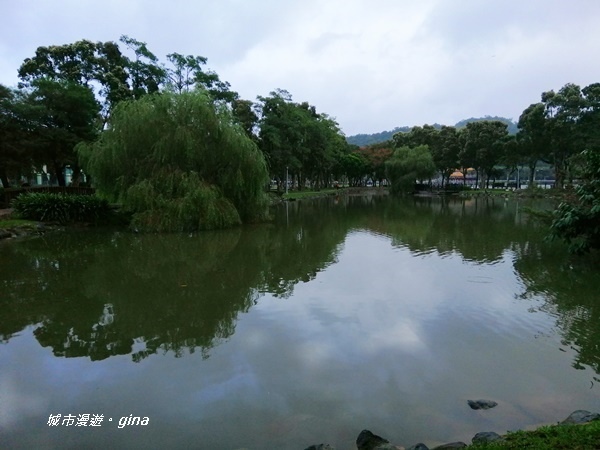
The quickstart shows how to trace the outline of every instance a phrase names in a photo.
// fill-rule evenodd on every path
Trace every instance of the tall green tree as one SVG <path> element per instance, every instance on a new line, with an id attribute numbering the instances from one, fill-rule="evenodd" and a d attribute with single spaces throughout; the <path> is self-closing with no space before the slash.
<path id="1" fill-rule="evenodd" d="M 43 79 L 79 84 L 91 90 L 100 100 L 105 116 L 109 113 L 110 109 L 120 101 L 130 98 L 133 94 L 129 83 L 130 73 L 130 61 L 121 53 L 118 44 L 110 41 L 106 42 L 92 42 L 85 39 L 71 44 L 38 47 L 33 57 L 25 59 L 18 71 L 23 86 L 33 86 L 36 80 Z"/>
<path id="2" fill-rule="evenodd" d="M 34 163 L 31 147 L 29 142 L 32 137 L 32 129 L 31 120 L 34 110 L 25 92 L 0 85 L 0 182 L 2 187 L 9 187 L 9 178 L 17 178 L 22 174 L 29 174 Z"/>
<path id="3" fill-rule="evenodd" d="M 347 176 L 350 186 L 359 186 L 363 177 L 365 177 L 370 172 L 370 166 L 368 160 L 358 152 L 346 154 L 341 156 L 340 161 L 341 166 L 344 173 Z"/>
<path id="4" fill-rule="evenodd" d="M 80 171 L 75 147 L 79 142 L 91 142 L 97 137 L 100 106 L 91 91 L 83 86 L 69 81 L 56 81 L 45 79 L 38 79 L 33 84 L 33 89 L 29 95 L 32 103 L 37 107 L 33 123 L 35 158 L 39 165 L 48 164 L 54 173 L 60 186 L 65 186 L 64 170 L 68 164 L 73 170 L 73 181 L 77 182 Z"/>
<path id="5" fill-rule="evenodd" d="M 387 178 L 391 181 L 391 192 L 395 194 L 404 193 L 409 193 L 413 191 L 416 181 L 429 179 L 436 171 L 435 165 L 431 153 L 426 145 L 421 145 L 416 147 L 412 147 L 404 146 L 396 149 L 393 155 L 386 163 Z"/>
<path id="6" fill-rule="evenodd" d="M 461 145 L 458 132 L 455 127 L 431 125 L 425 125 L 421 127 L 417 126 L 412 128 L 409 132 L 394 134 L 394 141 L 397 148 L 403 146 L 416 147 L 422 145 L 426 145 L 432 154 L 433 160 L 437 170 L 442 176 L 442 184 L 448 181 L 449 177 L 457 168 L 459 164 L 459 153 L 461 149 Z"/>
<path id="7" fill-rule="evenodd" d="M 215 101 L 219 101 L 230 103 L 239 97 L 237 93 L 231 90 L 229 83 L 221 80 L 216 72 L 202 68 L 207 64 L 207 58 L 202 56 L 184 55 L 177 53 L 171 53 L 166 56 L 171 66 L 165 66 L 166 82 L 169 87 L 178 93 L 187 92 L 193 89 L 205 89 Z"/>
<path id="8" fill-rule="evenodd" d="M 432 152 L 433 161 L 437 169 L 442 175 L 442 185 L 448 183 L 450 176 L 459 166 L 459 155 L 461 148 L 461 142 L 459 132 L 455 127 L 447 126 L 443 126 L 439 132 L 439 138 L 437 144 Z"/>
<path id="9" fill-rule="evenodd" d="M 485 179 L 485 186 L 486 188 L 495 165 L 502 159 L 502 155 L 505 139 L 508 134 L 507 127 L 505 123 L 498 121 L 480 121 L 468 123 L 465 128 L 465 148 L 467 152 L 474 156 L 474 166 L 477 170 L 478 174 L 482 174 Z"/>
<path id="10" fill-rule="evenodd" d="M 138 100 L 122 102 L 115 108 L 107 128 L 96 143 L 79 146 L 79 153 L 87 169 L 93 175 L 98 192 L 111 200 L 121 202 L 133 215 L 132 225 L 140 229 L 155 231 L 191 231 L 199 229 L 221 228 L 245 222 L 263 219 L 267 212 L 265 188 L 268 182 L 268 172 L 264 157 L 255 144 L 235 122 L 227 109 L 217 108 L 207 92 L 195 91 L 180 93 L 166 93 L 146 96 Z"/>
<path id="11" fill-rule="evenodd" d="M 267 160 L 271 177 L 279 180 L 278 187 L 282 187 L 289 171 L 296 172 L 301 169 L 301 162 L 298 157 L 301 152 L 301 144 L 302 134 L 300 128 L 302 119 L 292 101 L 291 95 L 286 90 L 277 90 L 270 93 L 268 97 L 258 97 L 259 124 L 260 128 L 259 135 L 259 145 Z"/>
<path id="12" fill-rule="evenodd" d="M 548 118 L 546 116 L 546 111 L 544 103 L 537 103 L 531 105 L 525 109 L 519 118 L 518 124 L 519 128 L 517 135 L 518 150 L 520 155 L 520 160 L 528 166 L 530 175 L 528 186 L 533 186 L 535 171 L 538 161 L 543 160 L 549 160 L 551 141 Z"/>
<path id="13" fill-rule="evenodd" d="M 600 148 L 600 83 L 594 83 L 582 89 L 582 93 L 584 97 L 584 107 L 582 111 L 579 124 L 584 148 Z"/>
<path id="14" fill-rule="evenodd" d="M 161 88 L 167 81 L 168 75 L 166 69 L 160 64 L 158 59 L 155 54 L 150 51 L 145 43 L 126 35 L 122 35 L 119 40 L 123 44 L 134 54 L 134 60 L 123 55 L 123 69 L 127 75 L 126 79 L 130 90 L 130 98 L 138 99 L 145 95 L 159 92 Z"/>
<path id="15" fill-rule="evenodd" d="M 259 123 L 260 130 L 258 137 L 259 145 L 268 161 L 271 177 L 280 181 L 277 186 L 282 187 L 286 174 L 297 181 L 299 188 L 303 186 L 306 180 L 310 180 L 316 188 L 328 185 L 331 174 L 337 166 L 339 169 L 339 158 L 348 152 L 348 145 L 335 120 L 327 115 L 316 111 L 315 107 L 305 102 L 299 104 L 292 101 L 291 95 L 286 90 L 276 90 L 267 97 L 259 97 L 257 107 L 260 116 Z"/>
<path id="16" fill-rule="evenodd" d="M 385 178 L 385 163 L 393 155 L 393 142 L 387 140 L 386 142 L 369 145 L 356 151 L 363 156 L 369 162 L 370 175 L 382 185 Z"/>
<path id="17" fill-rule="evenodd" d="M 306 179 L 311 180 L 314 187 L 320 188 L 330 185 L 332 173 L 341 156 L 347 153 L 348 149 L 348 145 L 341 131 L 337 122 L 326 114 L 322 113 L 318 114 L 314 107 L 308 107 L 308 103 L 302 103 L 301 108 L 307 109 L 308 114 L 305 123 L 305 135 L 304 148 L 302 162 L 302 176 L 300 180 L 299 186 L 303 185 Z"/>
<path id="18" fill-rule="evenodd" d="M 550 162 L 554 165 L 556 184 L 558 188 L 564 187 L 566 179 L 570 177 L 570 165 L 571 157 L 581 151 L 581 138 L 578 125 L 582 111 L 585 106 L 585 101 L 580 87 L 574 84 L 565 84 L 558 92 L 550 91 L 541 94 L 547 120 L 547 128 L 550 139 Z"/>
<path id="19" fill-rule="evenodd" d="M 253 104 L 250 100 L 236 99 L 232 103 L 232 113 L 237 122 L 244 130 L 250 138 L 256 141 L 258 136 L 255 134 L 258 124 L 258 116 L 253 109 Z"/>
<path id="20" fill-rule="evenodd" d="M 579 108 L 579 118 L 563 118 L 573 131 L 573 140 L 579 147 L 585 149 L 578 155 L 582 165 L 579 183 L 575 191 L 575 196 L 569 198 L 561 203 L 554 213 L 554 218 L 551 228 L 552 236 L 564 239 L 569 245 L 573 252 L 581 253 L 600 248 L 600 83 L 595 83 L 584 88 L 581 92 L 581 100 L 579 99 L 577 87 L 568 85 L 564 89 L 570 93 L 568 107 L 573 113 Z"/>

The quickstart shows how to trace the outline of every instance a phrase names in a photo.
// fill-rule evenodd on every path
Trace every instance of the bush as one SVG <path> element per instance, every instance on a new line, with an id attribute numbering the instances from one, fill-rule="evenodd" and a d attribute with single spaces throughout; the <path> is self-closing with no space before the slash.
<path id="1" fill-rule="evenodd" d="M 600 149 L 591 149 L 583 152 L 582 157 L 585 163 L 581 184 L 575 191 L 575 198 L 562 202 L 554 212 L 554 219 L 550 229 L 552 237 L 563 238 L 569 245 L 569 249 L 575 253 L 584 253 L 594 249 L 600 249 Z"/>
<path id="2" fill-rule="evenodd" d="M 70 195 L 46 193 L 28 193 L 21 195 L 12 201 L 12 206 L 19 217 L 30 220 L 50 222 L 57 222 L 61 224 L 74 223 L 92 223 L 96 224 L 108 221 L 110 214 L 110 209 L 108 201 L 95 196 L 85 195 Z"/>

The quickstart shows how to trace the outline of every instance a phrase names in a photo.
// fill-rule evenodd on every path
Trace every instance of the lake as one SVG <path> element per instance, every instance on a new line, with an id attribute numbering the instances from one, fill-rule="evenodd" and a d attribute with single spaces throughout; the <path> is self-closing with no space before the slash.
<path id="1" fill-rule="evenodd" d="M 0 245 L 0 448 L 118 448 L 303 449 L 313 444 L 328 443 L 340 450 L 355 448 L 355 438 L 365 428 L 407 448 L 421 441 L 431 446 L 457 440 L 468 442 L 479 431 L 503 432 L 558 422 L 577 409 L 600 411 L 600 273 L 590 260 L 570 257 L 561 243 L 544 242 L 545 230 L 526 214 L 527 208 L 548 206 L 497 199 L 394 198 L 375 195 L 289 202 L 273 209 L 273 222 L 193 235 L 142 235 L 113 230 L 71 230 Z M 470 410 L 466 400 L 482 398 L 497 401 L 499 406 L 485 411 Z"/>

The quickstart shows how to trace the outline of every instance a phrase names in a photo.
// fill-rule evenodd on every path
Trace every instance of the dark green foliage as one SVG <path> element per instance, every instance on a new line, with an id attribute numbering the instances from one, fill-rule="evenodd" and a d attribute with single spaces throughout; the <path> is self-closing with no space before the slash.
<path id="1" fill-rule="evenodd" d="M 30 96 L 33 103 L 37 108 L 37 114 L 33 121 L 33 128 L 32 133 L 35 137 L 33 144 L 35 150 L 36 160 L 39 166 L 45 163 L 54 171 L 60 186 L 65 186 L 63 171 L 66 165 L 71 165 L 74 170 L 74 179 L 79 176 L 79 170 L 77 158 L 74 148 L 79 142 L 92 140 L 96 138 L 98 130 L 99 105 L 90 89 L 84 86 L 68 81 L 53 81 L 46 79 L 37 79 L 32 83 L 33 89 Z"/>
<path id="2" fill-rule="evenodd" d="M 370 170 L 368 160 L 361 153 L 352 153 L 341 156 L 340 163 L 342 169 L 348 178 L 350 186 L 359 186 L 362 178 L 367 175 Z"/>
<path id="3" fill-rule="evenodd" d="M 422 145 L 415 147 L 401 147 L 396 150 L 393 155 L 386 163 L 386 169 L 387 177 L 391 183 L 391 192 L 396 194 L 401 193 L 409 193 L 414 191 L 416 180 L 426 180 L 432 176 L 436 170 L 431 153 L 427 145 Z"/>
<path id="4" fill-rule="evenodd" d="M 259 123 L 260 129 L 258 140 L 261 149 L 268 161 L 271 178 L 280 180 L 279 187 L 283 185 L 284 179 L 288 175 L 299 183 L 303 187 L 307 179 L 311 181 L 314 187 L 324 187 L 329 184 L 331 173 L 340 172 L 340 156 L 349 152 L 349 148 L 335 120 L 323 113 L 317 113 L 316 108 L 305 102 L 299 104 L 292 101 L 291 95 L 286 90 L 276 90 L 267 97 L 259 97 L 260 102 L 257 106 L 261 117 Z"/>
<path id="5" fill-rule="evenodd" d="M 57 222 L 62 224 L 75 223 L 92 223 L 96 224 L 105 222 L 109 219 L 110 211 L 108 201 L 95 196 L 85 195 L 67 195 L 47 193 L 30 193 L 23 194 L 13 200 L 12 206 L 19 217 L 30 220 L 50 222 Z"/>
<path id="6" fill-rule="evenodd" d="M 590 149 L 583 152 L 586 163 L 584 170 L 582 182 L 576 189 L 576 197 L 569 201 L 562 202 L 554 213 L 554 218 L 551 229 L 552 236 L 563 238 L 569 245 L 571 252 L 582 253 L 594 249 L 600 249 L 600 151 Z"/>
<path id="7" fill-rule="evenodd" d="M 472 164 L 468 164 L 477 169 L 478 177 L 480 173 L 486 177 L 484 188 L 486 188 L 490 178 L 493 176 L 494 167 L 501 161 L 505 149 L 505 145 L 508 133 L 506 123 L 499 121 L 475 121 L 467 124 L 464 130 L 464 145 L 459 154 L 459 160 L 466 161 L 471 161 Z"/>
<path id="8" fill-rule="evenodd" d="M 188 231 L 226 227 L 245 222 L 265 219 L 267 212 L 267 199 L 264 190 L 268 183 L 268 175 L 264 157 L 254 143 L 234 121 L 226 109 L 217 109 L 211 98 L 203 91 L 177 93 L 146 96 L 139 100 L 120 103 L 115 109 L 107 129 L 96 143 L 79 147 L 79 154 L 94 180 L 98 191 L 112 201 L 122 203 L 125 210 L 133 214 L 132 225 L 141 230 L 152 231 Z"/>
<path id="9" fill-rule="evenodd" d="M 427 125 L 421 126 L 415 126 L 408 132 L 404 132 L 395 134 L 393 140 L 395 146 L 400 147 L 404 146 L 415 147 L 422 145 L 426 145 L 431 153 L 436 170 L 442 175 L 442 181 L 447 182 L 450 176 L 459 166 L 459 155 L 464 145 L 464 139 L 461 141 L 461 133 L 454 127 L 431 125 Z"/>
<path id="10" fill-rule="evenodd" d="M 496 116 L 486 116 L 485 117 L 464 119 L 456 123 L 455 126 L 457 128 L 461 128 L 465 127 L 468 123 L 479 122 L 483 121 L 488 122 L 498 121 L 503 123 L 507 125 L 508 133 L 512 135 L 518 133 L 519 129 L 518 125 L 512 120 L 507 118 Z"/>

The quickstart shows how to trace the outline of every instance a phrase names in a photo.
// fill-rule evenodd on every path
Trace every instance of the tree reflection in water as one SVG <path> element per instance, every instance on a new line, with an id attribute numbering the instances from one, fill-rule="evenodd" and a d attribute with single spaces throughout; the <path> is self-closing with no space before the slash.
<path id="1" fill-rule="evenodd" d="M 31 324 L 41 345 L 51 347 L 56 356 L 89 358 L 99 360 L 115 355 L 131 354 L 133 361 L 139 361 L 152 354 L 169 352 L 178 357 L 199 350 L 205 358 L 213 346 L 233 335 L 238 315 L 248 311 L 265 292 L 284 299 L 290 297 L 296 284 L 309 281 L 335 261 L 349 232 L 364 230 L 389 237 L 391 245 L 406 248 L 416 255 L 435 253 L 441 256 L 455 253 L 467 261 L 483 264 L 492 264 L 501 260 L 509 253 L 524 287 L 521 299 L 542 298 L 547 311 L 555 315 L 566 345 L 577 348 L 575 367 L 588 365 L 598 373 L 600 369 L 600 327 L 598 266 L 589 260 L 575 260 L 568 256 L 563 245 L 543 242 L 544 229 L 521 212 L 522 205 L 502 199 L 473 200 L 421 198 L 396 199 L 379 196 L 365 197 L 341 197 L 290 203 L 274 210 L 275 222 L 191 236 L 175 234 L 137 235 L 124 232 L 90 230 L 55 234 L 20 242 L 3 243 L 0 247 L 0 309 L 0 339 L 6 341 Z"/>

